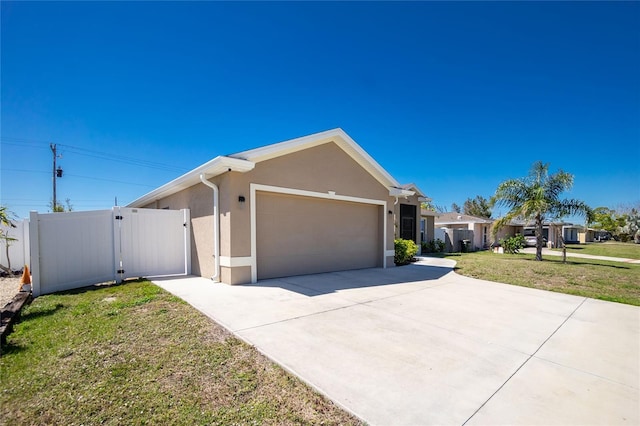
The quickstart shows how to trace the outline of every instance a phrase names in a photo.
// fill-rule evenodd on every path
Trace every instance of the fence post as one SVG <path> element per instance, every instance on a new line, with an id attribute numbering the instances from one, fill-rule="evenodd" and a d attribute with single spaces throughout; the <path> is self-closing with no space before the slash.
<path id="1" fill-rule="evenodd" d="M 29 232 L 30 234 L 29 225 L 29 219 L 24 219 L 22 226 L 22 255 L 25 263 L 31 268 L 30 255 L 30 241 Z"/>
<path id="2" fill-rule="evenodd" d="M 39 249 L 39 220 L 37 211 L 30 211 L 29 232 L 29 239 L 30 261 L 32 280 L 32 289 L 33 297 L 38 297 L 41 292 L 40 256 Z"/>
<path id="3" fill-rule="evenodd" d="M 111 219 L 113 239 L 113 274 L 115 283 L 121 283 L 123 280 L 123 273 L 118 271 L 123 271 L 123 265 L 121 241 L 121 230 L 122 212 L 120 206 L 114 206 L 112 209 L 112 215 Z"/>
<path id="4" fill-rule="evenodd" d="M 190 228 L 191 230 L 190 221 L 190 209 L 183 209 L 184 231 L 184 245 L 185 267 L 185 275 L 191 275 L 191 247 L 190 240 L 191 242 L 190 233 Z"/>

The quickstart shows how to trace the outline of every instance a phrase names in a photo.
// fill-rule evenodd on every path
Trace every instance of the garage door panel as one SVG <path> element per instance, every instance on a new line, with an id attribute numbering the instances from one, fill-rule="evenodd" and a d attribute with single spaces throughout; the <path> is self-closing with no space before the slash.
<path id="1" fill-rule="evenodd" d="M 289 195 L 258 192 L 257 197 L 256 213 L 257 271 L 259 279 L 381 266 L 381 219 L 380 206 Z"/>

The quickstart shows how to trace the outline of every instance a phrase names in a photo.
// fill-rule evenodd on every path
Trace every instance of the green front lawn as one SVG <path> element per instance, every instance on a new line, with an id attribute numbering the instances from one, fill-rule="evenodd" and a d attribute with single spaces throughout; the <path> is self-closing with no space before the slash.
<path id="1" fill-rule="evenodd" d="M 534 261 L 535 255 L 523 254 L 496 254 L 490 251 L 445 255 L 457 262 L 455 270 L 458 274 L 486 280 L 559 292 L 640 306 L 640 265 L 625 263 L 594 260 L 571 257 L 567 257 L 567 263 L 563 265 L 561 257 L 546 256 L 542 262 Z"/>
<path id="2" fill-rule="evenodd" d="M 630 243 L 624 243 L 612 241 L 600 243 L 596 242 L 584 244 L 567 244 L 567 252 L 602 256 L 606 256 L 633 259 L 640 259 L 640 244 Z"/>
<path id="3" fill-rule="evenodd" d="M 142 281 L 39 297 L 23 310 L 21 320 L 11 334 L 0 358 L 0 423 L 8 425 L 37 424 L 77 425 L 82 424 L 138 425 L 185 424 L 359 424 L 358 420 L 342 410 L 272 362 L 182 301 L 147 281 Z"/>

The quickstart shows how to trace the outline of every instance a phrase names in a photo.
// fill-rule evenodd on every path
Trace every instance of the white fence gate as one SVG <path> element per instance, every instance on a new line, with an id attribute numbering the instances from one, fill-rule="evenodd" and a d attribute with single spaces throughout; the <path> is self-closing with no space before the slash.
<path id="1" fill-rule="evenodd" d="M 0 227 L 7 236 L 16 240 L 8 242 L 8 259 L 7 256 L 7 241 L 0 242 L 0 264 L 9 267 L 13 270 L 21 270 L 25 264 L 29 264 L 29 219 L 22 220 L 13 220 L 11 221 L 15 227 L 9 227 L 5 225 L 0 225 Z"/>
<path id="2" fill-rule="evenodd" d="M 34 296 L 81 287 L 107 281 L 121 281 L 127 278 L 190 274 L 191 265 L 190 252 L 190 210 L 158 210 L 115 207 L 110 210 L 41 214 L 31 211 L 30 224 L 31 269 Z"/>

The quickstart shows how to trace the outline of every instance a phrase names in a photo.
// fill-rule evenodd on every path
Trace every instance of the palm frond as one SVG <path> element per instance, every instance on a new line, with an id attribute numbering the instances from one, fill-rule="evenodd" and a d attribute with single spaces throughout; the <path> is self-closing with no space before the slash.
<path id="1" fill-rule="evenodd" d="M 554 218 L 576 214 L 581 214 L 588 217 L 592 216 L 589 207 L 584 203 L 578 200 L 559 200 L 560 195 L 573 186 L 573 175 L 560 170 L 554 174 L 549 175 L 549 164 L 537 160 L 532 166 L 527 177 L 519 179 L 509 179 L 499 184 L 494 195 L 491 199 L 492 207 L 498 205 L 509 209 L 508 213 L 498 222 L 498 226 L 502 226 L 517 217 L 530 221 L 534 219 L 538 222 L 543 220 L 547 217 Z"/>
<path id="2" fill-rule="evenodd" d="M 582 201 L 574 199 L 565 199 L 563 200 L 559 200 L 554 207 L 554 213 L 559 217 L 574 215 L 582 216 L 588 219 L 592 216 L 591 210 L 589 206 Z"/>

